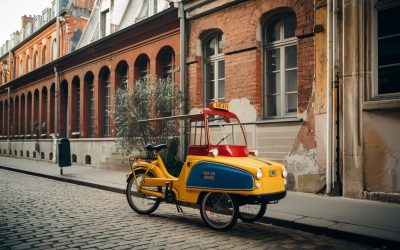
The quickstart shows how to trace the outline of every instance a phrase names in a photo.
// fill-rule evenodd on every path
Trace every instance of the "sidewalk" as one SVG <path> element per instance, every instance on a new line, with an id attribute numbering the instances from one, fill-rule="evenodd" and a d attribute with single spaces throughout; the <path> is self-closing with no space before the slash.
<path id="1" fill-rule="evenodd" d="M 269 205 L 266 215 L 260 222 L 268 222 L 280 226 L 284 226 L 319 233 L 326 234 L 335 237 L 346 238 L 350 240 L 357 240 L 366 243 L 400 245 L 400 204 L 385 203 L 376 201 L 362 200 L 339 197 L 332 197 L 296 192 L 288 192 L 287 197 L 282 200 L 277 204 Z M 61 177 L 59 167 L 55 164 L 46 162 L 23 159 L 19 159 L 8 157 L 0 157 L 0 169 L 6 169 L 67 182 L 88 186 L 120 193 L 124 193 L 126 183 L 125 181 L 126 175 L 130 170 L 128 165 L 126 172 L 110 171 L 75 165 L 71 167 L 64 168 L 64 175 Z"/>

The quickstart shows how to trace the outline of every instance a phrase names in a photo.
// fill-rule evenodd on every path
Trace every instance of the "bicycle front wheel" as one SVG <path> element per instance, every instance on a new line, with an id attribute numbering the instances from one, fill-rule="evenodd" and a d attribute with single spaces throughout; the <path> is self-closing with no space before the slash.
<path id="1" fill-rule="evenodd" d="M 135 182 L 135 178 L 133 176 L 128 182 L 126 190 L 126 194 L 127 200 L 130 206 L 135 212 L 139 214 L 143 214 L 147 215 L 153 213 L 159 206 L 160 202 L 160 198 L 155 197 L 143 194 L 138 192 L 137 187 L 141 182 L 145 178 L 153 178 L 155 177 L 152 173 L 148 172 L 145 177 L 145 171 L 141 170 L 135 170 L 136 178 L 138 182 L 136 186 Z M 155 191 L 161 191 L 156 187 L 152 188 L 150 187 L 146 187 L 147 189 Z"/>
<path id="2" fill-rule="evenodd" d="M 204 223 L 213 229 L 222 231 L 227 230 L 231 228 L 236 224 L 238 217 L 238 208 L 235 202 L 229 194 L 223 193 L 214 193 L 212 192 L 205 195 L 201 202 L 200 211 L 202 219 Z"/>

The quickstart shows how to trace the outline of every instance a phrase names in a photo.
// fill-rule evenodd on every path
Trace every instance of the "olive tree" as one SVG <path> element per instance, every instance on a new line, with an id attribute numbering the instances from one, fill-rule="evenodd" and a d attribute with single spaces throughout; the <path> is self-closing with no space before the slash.
<path id="1" fill-rule="evenodd" d="M 116 143 L 127 154 L 134 152 L 145 153 L 145 145 L 150 144 L 154 145 L 164 143 L 169 145 L 178 147 L 176 141 L 179 135 L 179 128 L 177 121 L 173 120 L 147 121 L 146 120 L 179 114 L 183 99 L 181 94 L 176 88 L 169 78 L 165 79 L 159 78 L 146 77 L 135 82 L 134 88 L 131 90 L 118 89 L 115 96 L 114 105 L 115 134 L 117 138 Z M 176 150 L 169 150 L 176 155 Z"/>

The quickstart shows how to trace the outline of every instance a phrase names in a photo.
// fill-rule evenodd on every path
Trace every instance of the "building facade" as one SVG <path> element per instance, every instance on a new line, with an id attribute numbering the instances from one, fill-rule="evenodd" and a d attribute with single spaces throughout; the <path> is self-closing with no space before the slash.
<path id="1" fill-rule="evenodd" d="M 248 134 L 250 148 L 257 149 L 262 156 L 285 163 L 289 171 L 288 189 L 300 191 L 341 195 L 349 197 L 392 200 L 399 200 L 400 156 L 399 137 L 400 126 L 399 115 L 400 73 L 398 54 L 400 48 L 398 28 L 389 24 L 398 22 L 399 1 L 350 1 L 345 0 L 297 1 L 288 0 L 270 1 L 198 1 L 182 1 L 187 19 L 187 57 L 189 109 L 193 112 L 212 101 L 226 101 L 245 123 Z"/>
<path id="2" fill-rule="evenodd" d="M 138 0 L 96 0 L 89 8 L 86 1 L 67 1 L 67 7 L 80 4 L 91 11 L 85 22 L 74 22 L 74 27 L 62 28 L 67 18 L 80 19 L 71 12 L 61 12 L 64 21 L 46 26 L 32 38 L 13 49 L 7 43 L 2 47 L 1 64 L 3 84 L 0 88 L 0 147 L 2 155 L 48 160 L 54 160 L 55 147 L 51 135 L 70 138 L 73 163 L 104 168 L 125 168 L 124 157 L 118 153 L 113 133 L 114 125 L 110 113 L 113 109 L 113 97 L 117 88 L 133 88 L 135 80 L 144 75 L 170 75 L 183 91 L 187 101 L 186 112 L 193 113 L 215 101 L 230 103 L 232 111 L 237 113 L 247 130 L 249 148 L 258 150 L 260 156 L 284 163 L 288 170 L 288 190 L 341 195 L 358 198 L 398 200 L 400 189 L 400 107 L 399 28 L 391 24 L 399 21 L 400 2 L 393 0 L 314 0 L 221 0 L 215 1 L 201 0 L 183 1 L 173 4 L 163 0 L 142 1 Z M 56 29 L 72 31 L 60 33 L 60 57 L 52 58 L 52 43 Z M 40 149 L 34 148 L 39 141 Z"/>
<path id="3" fill-rule="evenodd" d="M 321 41 L 326 34 L 314 32 L 318 12 L 326 12 L 326 6 L 316 9 L 313 1 L 187 1 L 184 5 L 188 21 L 187 62 L 190 109 L 194 111 L 212 101 L 225 101 L 230 102 L 232 109 L 246 125 L 250 148 L 258 150 L 260 156 L 285 163 L 289 171 L 289 189 L 311 192 L 319 192 L 325 188 L 326 150 L 320 146 L 326 144 L 325 128 L 321 126 L 326 118 L 326 109 L 319 107 L 327 95 L 317 95 L 315 90 L 317 69 L 322 84 L 326 82 L 326 68 L 320 67 L 316 59 L 326 55 L 325 50 L 317 50 L 318 46 L 325 47 Z"/>
<path id="4" fill-rule="evenodd" d="M 1 132 L 2 136 L 0 147 L 2 155 L 40 160 L 56 161 L 56 142 L 54 138 L 70 138 L 72 160 L 74 164 L 116 169 L 119 167 L 126 171 L 126 164 L 118 164 L 126 161 L 117 151 L 113 131 L 115 129 L 112 117 L 114 94 L 118 88 L 132 89 L 135 80 L 146 75 L 169 75 L 179 86 L 179 71 L 175 67 L 175 62 L 179 60 L 179 21 L 176 8 L 171 8 L 166 1 L 108 1 L 96 0 L 92 6 L 92 11 L 86 19 L 85 26 L 79 31 L 80 37 L 76 43 L 69 47 L 74 49 L 47 60 L 37 68 L 23 67 L 22 71 L 16 70 L 16 76 L 0 87 Z M 30 40 L 24 40 L 11 51 L 16 59 L 20 52 L 32 47 Z M 63 50 L 63 41 L 69 39 L 60 22 L 59 31 L 61 53 Z M 41 37 L 48 37 L 47 28 L 34 36 L 34 44 L 40 44 Z M 65 19 L 64 13 L 71 19 L 75 11 L 59 13 Z M 55 19 L 51 31 L 57 25 Z M 11 72 L 14 70 L 11 62 Z M 122 10 L 120 4 L 125 5 Z"/>

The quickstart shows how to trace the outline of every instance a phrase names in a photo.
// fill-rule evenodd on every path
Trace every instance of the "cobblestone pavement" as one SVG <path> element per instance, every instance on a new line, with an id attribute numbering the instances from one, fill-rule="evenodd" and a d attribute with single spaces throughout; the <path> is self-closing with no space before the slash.
<path id="1" fill-rule="evenodd" d="M 135 214 L 128 205 L 124 195 L 17 173 L 0 170 L 0 249 L 72 249 L 76 248 L 87 249 L 239 249 L 366 249 L 371 247 L 350 242 L 343 241 L 319 235 L 258 223 L 251 224 L 240 222 L 231 230 L 227 232 L 216 232 L 206 227 L 202 222 L 198 210 L 183 207 L 184 213 L 178 213 L 173 205 L 161 204 L 159 209 L 153 215 L 147 216 Z"/>

